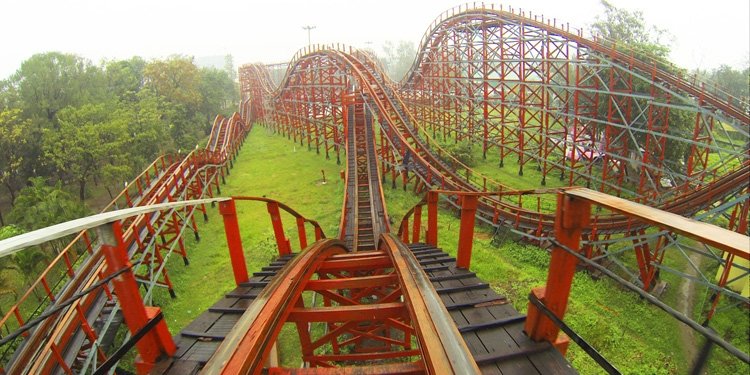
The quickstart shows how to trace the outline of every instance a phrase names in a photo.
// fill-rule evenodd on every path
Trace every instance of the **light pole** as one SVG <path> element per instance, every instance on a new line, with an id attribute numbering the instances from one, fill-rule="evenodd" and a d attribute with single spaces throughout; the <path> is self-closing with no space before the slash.
<path id="1" fill-rule="evenodd" d="M 307 30 L 308 36 L 308 45 L 310 45 L 311 44 L 310 33 L 311 30 L 316 28 L 316 26 L 311 26 L 307 25 L 309 26 L 303 26 L 302 28 L 305 30 Z"/>

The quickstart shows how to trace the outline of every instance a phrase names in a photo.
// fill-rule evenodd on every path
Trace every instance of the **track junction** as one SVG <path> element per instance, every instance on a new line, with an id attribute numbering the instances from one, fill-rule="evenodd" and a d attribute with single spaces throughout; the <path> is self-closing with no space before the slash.
<path id="1" fill-rule="evenodd" d="M 711 274 L 700 279 L 720 294 L 747 305 L 747 298 L 727 288 L 731 268 L 748 271 L 733 260 L 747 259 L 750 162 L 748 105 L 704 84 L 681 77 L 675 67 L 637 55 L 606 40 L 583 38 L 583 32 L 541 17 L 483 6 L 455 9 L 440 16 L 426 32 L 412 68 L 400 84 L 390 80 L 370 52 L 339 46 L 312 46 L 295 54 L 279 83 L 272 82 L 268 66 L 253 64 L 239 69 L 243 103 L 231 118 L 217 117 L 206 148 L 182 156 L 163 156 L 142 173 L 100 214 L 0 243 L 3 256 L 73 232 L 77 235 L 0 322 L 6 373 L 108 373 L 131 347 L 138 347 L 138 372 L 185 373 L 261 373 L 343 372 L 434 373 L 558 373 L 573 372 L 563 356 L 572 337 L 609 372 L 617 371 L 563 322 L 576 263 L 613 275 L 656 304 L 648 294 L 662 270 L 677 272 L 662 263 L 667 248 L 685 249 L 677 238 L 690 237 L 702 245 L 689 249 L 725 266 L 716 284 Z M 337 239 L 327 239 L 319 225 L 278 201 L 253 197 L 215 198 L 251 125 L 258 122 L 344 164 L 345 196 Z M 148 306 L 157 287 L 173 291 L 164 260 L 175 253 L 189 261 L 182 237 L 187 232 L 199 236 L 195 215 L 216 202 L 223 216 L 236 287 L 172 339 L 158 308 Z M 520 314 L 470 270 L 473 229 L 476 219 L 552 250 L 548 285 L 531 293 L 528 317 Z M 280 258 L 251 276 L 246 269 L 235 205 L 247 200 L 266 203 L 272 222 Z M 504 168 L 518 168 L 519 176 L 536 170 L 545 189 L 518 190 L 474 171 L 441 147 L 450 141 L 481 144 L 483 156 Z M 393 229 L 382 190 L 389 180 L 426 197 Z M 297 326 L 305 369 L 280 368 L 275 361 L 275 339 L 285 322 Z M 456 209 L 462 217 L 457 255 L 454 259 L 437 247 L 437 209 L 442 204 Z M 280 210 L 293 214 L 300 241 L 298 253 L 292 250 L 280 219 Z M 749 357 L 688 318 L 676 317 L 747 363 Z M 120 349 L 113 347 L 121 325 L 130 331 Z M 632 250 L 637 260 L 634 270 L 617 255 Z M 725 222 L 725 230 L 683 218 Z M 323 335 L 311 335 L 311 324 L 326 326 Z M 308 244 L 306 227 L 312 226 L 315 240 Z M 427 206 L 426 234 L 422 225 L 422 207 Z M 551 192 L 557 194 L 556 204 L 544 204 Z M 614 243 L 630 245 L 610 252 Z M 604 263 L 628 280 L 600 266 Z M 603 208 L 592 213 L 591 204 Z"/>

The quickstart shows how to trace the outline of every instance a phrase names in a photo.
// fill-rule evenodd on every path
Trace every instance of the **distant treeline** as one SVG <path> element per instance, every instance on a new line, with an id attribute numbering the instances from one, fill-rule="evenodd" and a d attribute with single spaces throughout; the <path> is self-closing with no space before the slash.
<path id="1" fill-rule="evenodd" d="M 174 56 L 164 60 L 147 61 L 139 57 L 94 65 L 88 60 L 72 54 L 51 52 L 35 55 L 23 62 L 17 72 L 0 84 L 0 225 L 15 224 L 20 230 L 31 230 L 88 213 L 82 202 L 93 195 L 106 191 L 117 194 L 125 181 L 129 181 L 160 154 L 193 149 L 206 137 L 216 114 L 229 114 L 237 109 L 238 91 L 231 56 L 227 56 L 225 69 L 198 68 L 191 57 Z"/>

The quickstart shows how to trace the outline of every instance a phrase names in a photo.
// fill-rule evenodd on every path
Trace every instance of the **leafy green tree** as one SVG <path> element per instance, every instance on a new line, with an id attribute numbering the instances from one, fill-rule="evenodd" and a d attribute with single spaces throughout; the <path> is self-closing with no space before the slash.
<path id="1" fill-rule="evenodd" d="M 119 186 L 122 181 L 130 179 L 133 173 L 141 171 L 158 156 L 174 150 L 174 144 L 169 133 L 169 124 L 165 119 L 160 109 L 159 98 L 148 90 L 143 90 L 136 95 L 137 101 L 129 102 L 121 102 L 111 116 L 114 127 L 123 129 L 124 137 L 123 143 L 126 156 L 123 160 L 115 160 L 108 164 L 102 171 L 104 180 L 115 184 L 111 186 Z"/>
<path id="2" fill-rule="evenodd" d="M 670 51 L 669 46 L 665 44 L 662 40 L 667 38 L 667 31 L 653 26 L 649 27 L 645 24 L 642 11 L 634 11 L 618 8 L 606 0 L 600 0 L 605 12 L 603 17 L 597 16 L 596 21 L 592 25 L 593 31 L 612 42 L 626 45 L 641 53 L 660 58 L 666 58 Z"/>
<path id="3" fill-rule="evenodd" d="M 201 112 L 204 116 L 207 126 L 211 126 L 213 118 L 218 114 L 228 115 L 235 110 L 233 101 L 240 96 L 239 95 L 236 85 L 227 71 L 210 68 L 204 68 L 200 70 L 201 75 L 200 90 L 202 98 Z"/>
<path id="4" fill-rule="evenodd" d="M 12 206 L 16 193 L 24 185 L 26 172 L 23 169 L 28 153 L 29 136 L 32 129 L 31 121 L 23 118 L 20 109 L 6 109 L 0 111 L 0 151 L 0 182 L 7 190 L 10 196 L 10 202 Z"/>
<path id="5" fill-rule="evenodd" d="M 190 58 L 175 56 L 165 61 L 154 61 L 147 64 L 144 71 L 146 81 L 145 88 L 154 93 L 159 99 L 159 109 L 165 119 L 169 122 L 169 132 L 178 149 L 192 149 L 205 134 L 204 125 L 205 119 L 199 115 L 203 98 L 200 90 L 201 80 L 200 71 Z"/>
<path id="6" fill-rule="evenodd" d="M 14 222 L 16 226 L 24 230 L 34 230 L 84 216 L 89 213 L 86 207 L 75 199 L 67 192 L 63 190 L 61 182 L 49 187 L 43 177 L 34 177 L 29 180 L 30 185 L 21 190 L 17 198 L 16 203 L 9 215 L 10 220 Z"/>
<path id="7" fill-rule="evenodd" d="M 164 61 L 159 60 L 148 63 L 144 69 L 144 73 L 146 80 L 146 86 L 153 90 L 154 92 L 172 102 L 188 106 L 196 107 L 201 104 L 200 82 L 201 76 L 198 68 L 194 63 L 192 59 L 180 56 L 174 56 L 169 59 Z"/>
<path id="8" fill-rule="evenodd" d="M 7 295 L 13 295 L 15 301 L 18 297 L 17 289 L 21 286 L 19 282 L 19 277 L 21 273 L 18 264 L 15 262 L 14 257 L 2 257 L 0 260 L 0 297 Z M 0 226 L 0 240 L 6 239 L 24 233 L 24 231 L 14 225 Z"/>
<path id="9" fill-rule="evenodd" d="M 46 128 L 43 134 L 43 147 L 46 160 L 53 165 L 58 172 L 60 180 L 77 183 L 79 197 L 82 202 L 85 197 L 86 186 L 89 181 L 100 173 L 105 165 L 112 165 L 121 164 L 127 160 L 127 155 L 123 152 L 127 134 L 121 121 L 113 120 L 107 107 L 102 104 L 87 104 L 77 108 L 69 107 L 62 110 L 59 115 L 59 130 L 55 131 Z"/>
<path id="10" fill-rule="evenodd" d="M 0 110 L 15 108 L 21 108 L 21 104 L 19 95 L 16 87 L 10 79 L 5 80 L 0 80 Z"/>
<path id="11" fill-rule="evenodd" d="M 139 99 L 136 96 L 144 86 L 145 82 L 144 72 L 146 63 L 141 57 L 136 56 L 128 60 L 113 61 L 106 64 L 105 73 L 108 90 L 121 101 L 136 101 Z"/>
<path id="12" fill-rule="evenodd" d="M 12 294 L 17 300 L 19 290 L 22 291 L 36 278 L 38 274 L 55 256 L 57 252 L 54 249 L 54 245 L 50 244 L 28 247 L 10 256 L 0 258 L 0 296 Z M 0 227 L 0 240 L 16 236 L 24 233 L 25 231 L 14 225 Z"/>
<path id="13" fill-rule="evenodd" d="M 738 99 L 747 98 L 750 96 L 750 67 L 746 67 L 743 71 L 737 70 L 727 65 L 721 65 L 720 67 L 712 71 L 709 78 L 725 91 Z"/>
<path id="14" fill-rule="evenodd" d="M 56 114 L 62 109 L 68 106 L 77 106 L 94 101 L 104 96 L 105 91 L 102 72 L 87 60 L 75 55 L 56 52 L 50 52 L 34 55 L 22 63 L 21 68 L 13 75 L 12 80 L 16 86 L 24 107 L 27 116 L 46 119 L 47 123 L 54 125 Z"/>

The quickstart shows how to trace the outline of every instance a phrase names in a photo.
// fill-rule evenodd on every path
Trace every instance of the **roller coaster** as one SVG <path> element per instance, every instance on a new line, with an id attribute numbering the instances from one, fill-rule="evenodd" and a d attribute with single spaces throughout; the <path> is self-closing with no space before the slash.
<path id="1" fill-rule="evenodd" d="M 726 287 L 749 270 L 734 260 L 749 260 L 748 213 L 750 206 L 750 118 L 748 104 L 706 84 L 681 76 L 679 69 L 601 38 L 585 39 L 583 31 L 520 11 L 476 5 L 446 11 L 427 29 L 412 67 L 401 82 L 392 82 L 372 53 L 340 45 L 310 46 L 294 55 L 277 83 L 271 78 L 280 65 L 247 64 L 239 68 L 242 99 L 238 114 L 216 117 L 205 149 L 158 158 L 99 214 L 0 241 L 0 255 L 6 256 L 31 246 L 49 246 L 50 241 L 74 237 L 0 321 L 4 373 L 115 373 L 118 361 L 136 347 L 135 369 L 140 373 L 536 373 L 575 373 L 564 356 L 572 340 L 607 371 L 618 371 L 563 321 L 577 263 L 612 277 L 746 363 L 749 355 L 648 294 L 662 271 L 678 272 L 662 262 L 667 248 L 684 246 L 677 237 L 689 237 L 701 245 L 690 249 L 722 265 L 717 283 L 701 278 L 715 293 L 712 315 L 721 294 L 747 306 L 748 298 Z M 282 203 L 266 197 L 221 197 L 220 187 L 253 124 L 260 124 L 346 166 L 342 172 L 345 188 L 338 235 L 328 239 L 319 224 Z M 189 262 L 183 234 L 200 237 L 196 215 L 217 204 L 223 220 L 236 287 L 172 338 L 159 308 L 151 306 L 158 288 L 175 296 L 165 261 L 174 254 Z M 547 287 L 531 290 L 527 315 L 521 314 L 470 269 L 475 220 L 552 251 Z M 268 207 L 279 257 L 258 272 L 248 273 L 235 205 L 259 201 Z M 445 149 L 459 141 L 481 146 L 482 158 L 497 160 L 497 168 L 515 168 L 520 176 L 538 175 L 541 189 L 515 190 L 513 181 L 499 182 L 471 168 Z M 388 214 L 383 190 L 389 183 L 425 196 L 396 226 Z M 297 328 L 303 368 L 283 368 L 277 363 L 276 337 L 287 322 Z M 438 247 L 438 211 L 441 206 L 460 214 L 458 249 L 455 259 Z M 294 216 L 300 249 L 293 250 L 280 217 L 282 210 Z M 618 256 L 633 251 L 635 268 Z M 723 224 L 724 229 L 687 218 Z M 314 240 L 308 244 L 308 227 L 312 226 Z M 695 360 L 698 371 L 706 358 Z"/>

